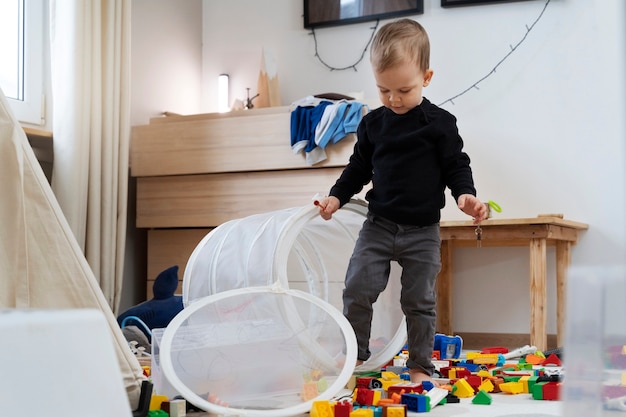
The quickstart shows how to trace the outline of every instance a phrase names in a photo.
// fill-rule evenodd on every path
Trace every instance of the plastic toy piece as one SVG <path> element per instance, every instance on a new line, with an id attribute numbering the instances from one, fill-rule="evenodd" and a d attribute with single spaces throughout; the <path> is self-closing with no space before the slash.
<path id="1" fill-rule="evenodd" d="M 544 366 L 548 365 L 561 366 L 561 362 L 557 355 L 555 354 L 550 354 L 541 364 Z"/>
<path id="2" fill-rule="evenodd" d="M 531 390 L 532 398 L 535 400 L 543 400 L 543 386 L 548 382 L 539 382 L 534 385 Z"/>
<path id="3" fill-rule="evenodd" d="M 457 397 L 462 398 L 468 398 L 473 396 L 474 394 L 474 390 L 468 382 L 464 379 L 459 379 L 454 385 L 455 389 L 453 392 Z"/>
<path id="4" fill-rule="evenodd" d="M 449 393 L 446 397 L 445 401 L 449 404 L 456 403 L 460 403 L 460 398 L 453 394 L 454 393 Z"/>
<path id="5" fill-rule="evenodd" d="M 161 407 L 162 403 L 168 401 L 168 397 L 164 395 L 152 395 L 150 402 L 150 406 L 149 410 L 152 411 L 157 410 L 161 410 Z"/>
<path id="6" fill-rule="evenodd" d="M 500 390 L 505 393 L 512 394 L 519 394 L 524 392 L 523 384 L 519 382 L 506 382 L 499 385 Z"/>
<path id="7" fill-rule="evenodd" d="M 407 406 L 408 411 L 419 412 L 427 412 L 431 410 L 430 403 L 430 399 L 428 396 L 414 393 L 410 393 L 408 394 L 403 394 L 402 396 L 401 403 Z"/>
<path id="8" fill-rule="evenodd" d="M 543 395 L 543 400 L 559 400 L 560 398 L 560 386 L 561 384 L 557 382 L 547 382 L 543 387 L 542 391 Z"/>
<path id="9" fill-rule="evenodd" d="M 361 408 L 359 409 L 355 409 L 350 415 L 350 417 L 374 417 L 374 410 L 369 409 L 365 408 Z"/>
<path id="10" fill-rule="evenodd" d="M 538 350 L 536 346 L 532 346 L 526 345 L 525 346 L 515 349 L 503 355 L 506 360 L 517 358 L 530 354 L 534 354 Z"/>
<path id="11" fill-rule="evenodd" d="M 433 387 L 433 388 L 429 390 L 426 394 L 430 399 L 430 404 L 432 409 L 433 408 L 442 403 L 446 398 L 449 393 L 450 392 L 445 389 L 437 387 Z"/>
<path id="12" fill-rule="evenodd" d="M 459 358 L 462 350 L 462 346 L 463 342 L 461 336 L 449 336 L 442 334 L 438 333 L 435 335 L 434 346 L 434 351 L 440 351 L 440 359 L 449 359 L 453 358 L 455 359 Z"/>
<path id="13" fill-rule="evenodd" d="M 393 404 L 395 405 L 385 406 L 384 405 L 383 410 L 382 417 L 407 417 L 407 408 L 405 404 Z"/>
<path id="14" fill-rule="evenodd" d="M 492 347 L 488 348 L 483 348 L 480 353 L 485 354 L 505 354 L 509 352 L 509 349 L 505 347 Z"/>
<path id="15" fill-rule="evenodd" d="M 406 382 L 407 383 L 401 383 L 394 385 L 390 386 L 387 390 L 388 396 L 394 393 L 400 394 L 409 393 L 422 393 L 422 384 Z"/>
<path id="16" fill-rule="evenodd" d="M 484 379 L 482 383 L 479 385 L 478 390 L 481 391 L 489 392 L 489 393 L 494 391 L 495 387 L 491 380 L 489 379 Z"/>
<path id="17" fill-rule="evenodd" d="M 334 417 L 334 411 L 329 401 L 319 400 L 321 401 L 314 401 L 311 408 L 310 413 L 310 417 Z"/>
<path id="18" fill-rule="evenodd" d="M 146 417 L 149 411 L 153 388 L 153 384 L 147 380 L 142 381 L 139 401 L 138 408 L 133 411 L 133 417 Z"/>
<path id="19" fill-rule="evenodd" d="M 486 392 L 482 390 L 480 390 L 472 400 L 472 404 L 489 405 L 492 403 L 492 399 L 491 395 Z"/>
<path id="20" fill-rule="evenodd" d="M 353 411 L 353 407 L 352 403 L 346 400 L 347 401 L 338 402 L 334 404 L 334 417 L 350 417 L 351 412 Z M 310 415 L 313 417 L 313 414 Z"/>
<path id="21" fill-rule="evenodd" d="M 528 363 L 534 365 L 539 365 L 543 362 L 545 358 L 541 357 L 540 355 L 534 354 L 528 354 L 530 355 L 526 355 L 525 359 L 526 363 Z"/>
<path id="22" fill-rule="evenodd" d="M 308 401 L 318 396 L 319 394 L 317 384 L 316 382 L 305 382 L 302 387 L 301 397 L 304 401 Z"/>
<path id="23" fill-rule="evenodd" d="M 363 388 L 357 388 L 353 396 L 353 402 L 354 402 L 360 405 L 377 405 L 379 400 L 381 399 L 381 392 L 379 391 Z"/>
<path id="24" fill-rule="evenodd" d="M 161 409 L 167 413 L 169 417 L 186 417 L 186 400 L 182 400 L 178 399 L 179 400 L 164 401 L 161 405 Z"/>

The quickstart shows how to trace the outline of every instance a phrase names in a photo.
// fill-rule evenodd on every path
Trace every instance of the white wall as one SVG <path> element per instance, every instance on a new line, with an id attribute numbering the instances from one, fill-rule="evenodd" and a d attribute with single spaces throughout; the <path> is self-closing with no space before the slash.
<path id="1" fill-rule="evenodd" d="M 200 112 L 202 61 L 202 0 L 187 0 L 183 2 L 168 0 L 132 0 L 131 45 L 131 126 L 148 124 L 150 118 L 159 116 L 165 111 L 186 114 Z M 120 305 L 120 313 L 146 299 L 146 230 L 135 228 L 136 205 L 136 180 L 130 177 L 127 237 L 122 299 Z"/>
<path id="2" fill-rule="evenodd" d="M 497 72 L 462 97 L 443 106 L 458 117 L 460 129 L 472 161 L 480 197 L 497 201 L 505 210 L 498 217 L 533 217 L 541 213 L 563 213 L 566 218 L 590 224 L 573 251 L 572 266 L 624 263 L 626 250 L 625 196 L 626 158 L 624 115 L 625 111 L 625 7 L 622 0 L 552 0 L 543 16 L 521 46 L 498 68 Z M 302 26 L 302 0 L 203 0 L 203 71 L 201 112 L 216 111 L 215 82 L 219 73 L 231 74 L 231 97 L 245 98 L 247 86 L 255 94 L 262 49 L 267 48 L 276 57 L 281 96 L 284 105 L 310 94 L 333 91 L 342 93 L 362 91 L 369 100 L 377 96 L 367 58 L 353 70 L 331 72 L 315 58 L 313 38 Z M 413 17 L 425 26 L 431 37 L 434 80 L 424 93 L 433 103 L 441 103 L 475 83 L 486 74 L 520 41 L 546 4 L 543 0 L 443 9 L 439 0 L 425 0 L 425 14 Z M 529 332 L 528 251 L 519 248 L 481 249 L 460 249 L 455 257 L 454 322 L 457 332 Z M 319 54 L 330 64 L 339 68 L 355 63 L 367 43 L 373 22 L 318 30 Z M 549 333 L 556 333 L 554 297 L 554 262 L 550 260 L 548 322 Z M 444 220 L 464 218 L 450 202 L 444 211 Z M 498 295 L 498 290 L 505 290 L 505 299 Z"/>
<path id="3" fill-rule="evenodd" d="M 131 125 L 147 124 L 150 118 L 162 115 L 165 111 L 184 114 L 196 113 L 200 110 L 202 67 L 202 2 L 198 0 L 188 0 L 184 2 L 168 0 L 132 0 L 132 25 L 131 34 L 132 38 Z"/>

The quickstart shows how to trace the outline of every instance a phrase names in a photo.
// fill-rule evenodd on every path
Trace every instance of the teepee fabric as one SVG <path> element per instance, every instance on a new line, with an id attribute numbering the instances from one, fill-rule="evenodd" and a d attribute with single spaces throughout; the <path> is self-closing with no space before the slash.
<path id="1" fill-rule="evenodd" d="M 130 403 L 134 407 L 138 401 L 143 375 L 142 369 L 130 350 L 111 310 L 87 262 L 74 237 L 21 127 L 13 115 L 3 92 L 0 89 L 0 308 L 74 309 L 91 308 L 100 309 L 105 314 L 114 339 L 117 356 Z M 90 340 L 82 340 L 88 350 Z"/>

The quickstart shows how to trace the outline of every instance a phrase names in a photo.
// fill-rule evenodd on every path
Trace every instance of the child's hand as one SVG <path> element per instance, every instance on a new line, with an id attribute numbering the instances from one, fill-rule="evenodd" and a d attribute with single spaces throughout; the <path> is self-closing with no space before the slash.
<path id="1" fill-rule="evenodd" d="M 473 217 L 474 224 L 478 224 L 482 221 L 487 219 L 489 212 L 486 204 L 482 202 L 476 197 L 470 194 L 462 194 L 457 200 L 459 209 L 465 213 Z"/>
<path id="2" fill-rule="evenodd" d="M 339 199 L 333 196 L 329 196 L 317 201 L 316 205 L 319 207 L 319 213 L 321 217 L 325 220 L 331 220 L 332 216 L 340 207 L 340 203 Z"/>

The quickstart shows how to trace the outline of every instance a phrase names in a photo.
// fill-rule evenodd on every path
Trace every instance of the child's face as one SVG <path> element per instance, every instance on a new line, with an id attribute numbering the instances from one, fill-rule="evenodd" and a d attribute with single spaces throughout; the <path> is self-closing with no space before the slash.
<path id="1" fill-rule="evenodd" d="M 430 69 L 424 71 L 420 70 L 415 63 L 405 62 L 380 72 L 374 71 L 374 74 L 379 91 L 379 96 L 383 105 L 398 114 L 404 114 L 422 102 L 422 91 L 429 83 L 434 72 Z"/>

